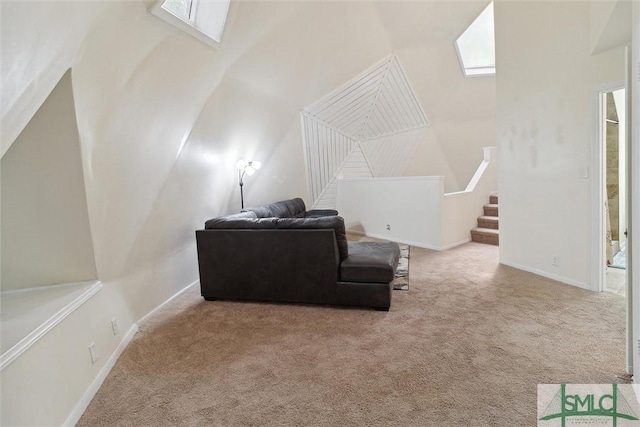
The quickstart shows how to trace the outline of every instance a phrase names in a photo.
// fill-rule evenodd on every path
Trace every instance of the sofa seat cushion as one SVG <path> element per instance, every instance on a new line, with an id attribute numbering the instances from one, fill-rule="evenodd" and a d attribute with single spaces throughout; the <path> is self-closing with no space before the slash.
<path id="1" fill-rule="evenodd" d="M 400 254 L 399 246 L 395 243 L 389 242 L 350 242 L 348 245 L 348 257 L 341 263 L 340 270 L 340 280 L 344 282 L 383 283 L 390 283 L 394 278 Z"/>

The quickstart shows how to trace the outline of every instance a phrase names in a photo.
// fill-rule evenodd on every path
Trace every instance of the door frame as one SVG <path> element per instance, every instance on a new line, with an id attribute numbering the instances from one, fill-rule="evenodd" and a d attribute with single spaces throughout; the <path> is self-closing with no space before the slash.
<path id="1" fill-rule="evenodd" d="M 592 101 L 594 142 L 592 156 L 592 183 L 591 187 L 592 211 L 592 233 L 591 264 L 592 268 L 591 275 L 591 289 L 603 293 L 606 281 L 606 267 L 604 267 L 605 251 L 603 242 L 606 238 L 606 220 L 604 206 L 605 199 L 603 190 L 605 183 L 604 171 L 605 169 L 606 131 L 604 111 L 603 95 L 620 89 L 625 89 L 625 96 L 628 91 L 624 81 L 619 81 L 594 88 Z M 626 169 L 627 183 L 630 179 L 630 170 Z M 628 142 L 625 146 L 628 152 Z M 626 221 L 630 221 L 628 215 Z"/>
<path id="2" fill-rule="evenodd" d="M 634 239 L 637 204 L 637 200 L 633 195 L 635 180 L 640 172 L 640 164 L 636 158 L 638 149 L 632 145 L 636 138 L 634 134 L 635 128 L 631 119 L 635 113 L 632 96 L 633 84 L 631 80 L 632 73 L 631 48 L 625 47 L 625 80 L 607 84 L 594 88 L 592 94 L 593 128 L 593 139 L 591 168 L 592 172 L 591 193 L 592 231 L 591 244 L 591 288 L 595 291 L 604 291 L 606 269 L 603 268 L 606 227 L 604 212 L 604 149 L 605 118 L 603 114 L 603 98 L 602 94 L 624 88 L 625 92 L 626 114 L 626 195 L 627 227 L 628 231 L 627 244 L 625 331 L 625 366 L 627 374 L 634 375 L 634 350 L 636 346 L 634 339 L 637 333 L 633 321 L 639 314 L 634 312 L 634 305 L 637 298 L 634 294 L 634 269 L 635 248 L 636 244 Z"/>

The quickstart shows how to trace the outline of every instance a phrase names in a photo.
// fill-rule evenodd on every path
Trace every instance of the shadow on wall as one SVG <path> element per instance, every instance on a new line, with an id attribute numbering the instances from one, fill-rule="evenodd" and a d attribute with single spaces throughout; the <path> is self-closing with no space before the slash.
<path id="1" fill-rule="evenodd" d="M 71 70 L 69 69 L 19 136 L 2 158 L 2 222 L 1 226 L 2 290 L 5 291 L 98 279 L 90 227 L 72 85 Z M 37 268 L 33 267 L 37 259 Z"/>

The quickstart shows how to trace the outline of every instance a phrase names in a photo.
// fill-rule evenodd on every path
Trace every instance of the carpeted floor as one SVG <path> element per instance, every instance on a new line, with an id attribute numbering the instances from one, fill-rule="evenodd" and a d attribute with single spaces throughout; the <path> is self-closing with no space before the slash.
<path id="1" fill-rule="evenodd" d="M 612 383 L 624 369 L 624 298 L 610 293 L 592 293 L 498 264 L 498 247 L 472 243 L 442 253 L 411 247 L 409 292 L 394 291 L 390 312 L 317 306 L 202 301 L 195 287 L 146 322 L 121 357 L 77 425 L 84 426 L 157 426 L 161 425 L 264 426 L 536 426 L 536 389 L 538 383 Z"/>

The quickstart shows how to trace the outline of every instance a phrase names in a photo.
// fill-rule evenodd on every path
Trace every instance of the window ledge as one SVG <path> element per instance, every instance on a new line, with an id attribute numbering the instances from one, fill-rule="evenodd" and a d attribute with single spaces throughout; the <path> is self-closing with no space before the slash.
<path id="1" fill-rule="evenodd" d="M 2 302 L 0 314 L 2 338 L 1 345 L 0 372 L 27 350 L 52 329 L 103 288 L 103 284 L 99 281 L 88 281 L 61 285 L 53 285 L 14 291 L 7 291 L 0 294 Z"/>
<path id="2" fill-rule="evenodd" d="M 220 49 L 220 43 L 195 26 L 194 24 L 178 17 L 172 13 L 162 8 L 163 1 L 161 0 L 155 3 L 149 10 L 150 13 L 176 28 L 177 28 L 195 38 L 216 49 Z"/>

